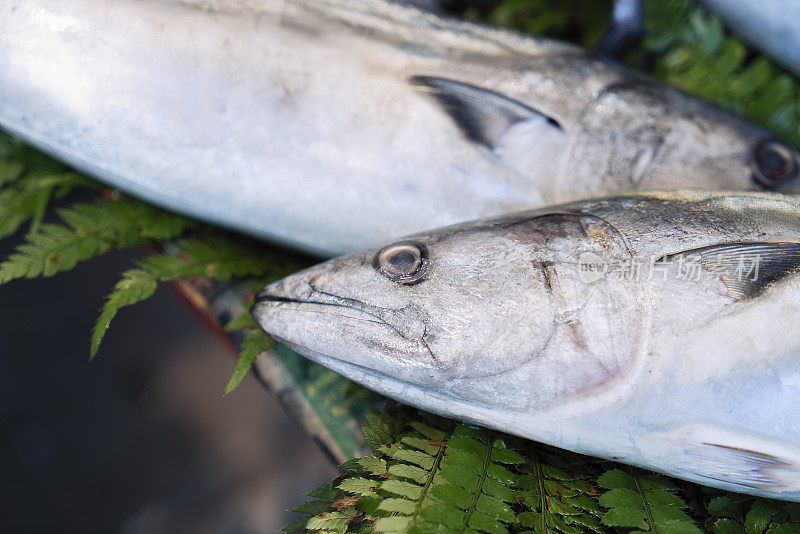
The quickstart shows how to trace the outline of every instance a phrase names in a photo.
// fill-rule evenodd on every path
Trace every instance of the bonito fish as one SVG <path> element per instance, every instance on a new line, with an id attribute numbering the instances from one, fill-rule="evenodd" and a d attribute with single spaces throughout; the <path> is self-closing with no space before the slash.
<path id="1" fill-rule="evenodd" d="M 378 248 L 329 261 L 268 285 L 259 295 L 252 314 L 269 335 L 309 358 L 373 390 L 430 411 L 576 451 L 652 469 L 710 486 L 800 502 L 800 328 L 800 200 L 776 193 L 679 192 L 640 194 L 576 203 L 450 227 L 402 239 Z"/>
<path id="2" fill-rule="evenodd" d="M 798 152 L 774 140 L 768 132 L 615 64 L 595 59 L 573 46 L 446 18 L 400 4 L 375 0 L 1 0 L 0 5 L 0 126 L 113 186 L 180 213 L 325 255 L 357 250 L 408 233 L 560 201 L 631 190 L 685 187 L 798 190 Z"/>

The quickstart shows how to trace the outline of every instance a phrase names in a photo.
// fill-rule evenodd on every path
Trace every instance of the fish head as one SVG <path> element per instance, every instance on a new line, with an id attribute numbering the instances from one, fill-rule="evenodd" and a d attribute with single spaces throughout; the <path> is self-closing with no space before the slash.
<path id="1" fill-rule="evenodd" d="M 544 277 L 530 265 L 530 257 L 511 235 L 498 234 L 490 227 L 480 227 L 421 235 L 397 241 L 382 247 L 331 260 L 268 285 L 259 295 L 254 310 L 255 319 L 271 335 L 301 353 L 318 353 L 388 374 L 396 374 L 401 367 L 410 381 L 434 385 L 444 376 L 465 376 L 490 372 L 508 347 L 496 341 L 523 316 L 542 316 L 543 324 L 550 319 Z M 544 327 L 542 332 L 523 333 L 531 340 L 546 335 Z"/>
<path id="2" fill-rule="evenodd" d="M 716 107 L 666 87 L 640 83 L 611 86 L 605 89 L 584 109 L 575 123 L 565 126 L 571 137 L 560 171 L 560 198 L 585 198 L 629 191 L 668 190 L 685 188 L 755 190 L 800 191 L 800 152 L 767 130 Z"/>
<path id="3" fill-rule="evenodd" d="M 616 355 L 595 345 L 608 337 L 592 334 L 593 323 L 612 302 L 604 295 L 602 281 L 592 285 L 581 280 L 577 259 L 588 254 L 602 263 L 605 254 L 617 254 L 621 247 L 610 229 L 597 229 L 598 223 L 581 214 L 560 213 L 506 218 L 468 223 L 407 238 L 365 252 L 334 259 L 272 283 L 259 294 L 252 311 L 255 320 L 269 335 L 297 352 L 365 386 L 417 406 L 448 415 L 465 415 L 450 411 L 449 401 L 494 409 L 523 411 L 552 404 L 583 391 L 584 396 L 619 377 L 623 368 Z M 630 329 L 616 328 L 612 331 L 627 336 Z M 628 304 L 619 304 L 620 309 L 635 309 Z M 611 330 L 605 324 L 597 332 Z"/>
<path id="4" fill-rule="evenodd" d="M 535 265 L 535 251 L 547 239 L 559 243 L 548 248 L 569 253 L 570 231 L 579 231 L 571 221 L 542 225 L 533 220 L 510 224 L 499 221 L 466 224 L 393 242 L 382 247 L 328 261 L 267 285 L 259 295 L 251 313 L 266 333 L 298 352 L 354 380 L 383 392 L 386 381 L 393 381 L 421 392 L 440 392 L 448 385 L 461 384 L 461 397 L 469 397 L 469 384 L 510 371 L 542 352 L 552 334 L 553 310 L 547 274 L 541 265 Z"/>
<path id="5" fill-rule="evenodd" d="M 800 152 L 765 129 L 699 101 L 690 101 L 673 107 L 674 118 L 669 131 L 665 132 L 663 138 L 656 141 L 657 149 L 653 175 L 641 185 L 650 189 L 671 189 L 685 187 L 772 190 L 787 192 L 800 192 Z"/>

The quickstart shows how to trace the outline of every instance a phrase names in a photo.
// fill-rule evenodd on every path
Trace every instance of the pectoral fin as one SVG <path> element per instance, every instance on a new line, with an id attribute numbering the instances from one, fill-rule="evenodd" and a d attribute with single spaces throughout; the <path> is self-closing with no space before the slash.
<path id="1" fill-rule="evenodd" d="M 673 471 L 692 475 L 714 481 L 775 493 L 800 490 L 800 451 L 788 445 L 702 423 L 685 426 L 672 432 L 647 435 L 639 438 L 639 443 L 649 456 L 660 462 L 669 459 Z"/>
<path id="2" fill-rule="evenodd" d="M 491 149 L 496 147 L 501 136 L 512 126 L 520 122 L 535 119 L 542 121 L 555 130 L 561 131 L 562 127 L 556 120 L 518 101 L 496 92 L 465 83 L 445 78 L 429 76 L 415 76 L 410 79 L 412 84 L 425 88 L 454 120 L 466 137 Z"/>
<path id="3" fill-rule="evenodd" d="M 771 284 L 787 276 L 800 271 L 800 243 L 733 243 L 708 247 L 666 256 L 661 260 L 683 260 L 688 263 L 697 262 L 708 272 L 719 277 L 727 289 L 730 296 L 737 299 L 749 298 L 760 294 Z"/>

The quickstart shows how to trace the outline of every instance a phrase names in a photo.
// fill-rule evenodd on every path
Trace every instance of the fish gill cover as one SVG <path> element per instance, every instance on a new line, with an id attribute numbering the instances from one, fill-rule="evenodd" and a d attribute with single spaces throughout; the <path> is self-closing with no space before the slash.
<path id="1" fill-rule="evenodd" d="M 347 460 L 341 477 L 309 493 L 310 501 L 295 510 L 300 516 L 284 529 L 289 532 L 634 532 L 800 533 L 800 505 L 723 492 L 551 448 L 487 430 L 481 430 L 387 402 L 331 372 L 282 350 L 269 364 L 280 367 L 284 383 L 292 381 L 296 398 L 323 427 L 341 429 L 327 436 L 341 458 L 356 456 L 364 439 L 372 455 Z M 240 315 L 227 321 L 226 329 L 238 333 L 239 356 L 225 392 L 232 392 L 255 363 L 274 343 L 256 327 L 246 310 L 254 292 L 266 283 L 310 264 L 311 259 L 170 214 L 108 189 L 0 133 L 0 237 L 21 236 L 22 242 L 0 265 L 0 285 L 21 278 L 49 277 L 116 248 L 143 247 L 149 254 L 126 270 L 107 298 L 90 336 L 89 355 L 93 358 L 110 323 L 120 309 L 151 297 L 160 283 L 187 281 L 214 284 L 235 280 L 245 290 Z M 726 32 L 719 20 L 686 0 L 646 0 L 647 32 L 642 44 L 628 54 L 627 62 L 681 88 L 768 127 L 795 145 L 800 144 L 800 86 L 798 80 Z M 457 1 L 451 8 L 467 17 L 589 45 L 595 44 L 605 28 L 611 2 L 537 0 Z M 361 433 L 356 426 L 365 419 Z"/>

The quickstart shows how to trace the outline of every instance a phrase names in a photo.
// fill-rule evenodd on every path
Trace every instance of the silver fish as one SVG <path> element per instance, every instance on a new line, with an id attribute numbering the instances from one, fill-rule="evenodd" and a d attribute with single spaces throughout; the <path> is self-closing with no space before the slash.
<path id="1" fill-rule="evenodd" d="M 719 15 L 730 28 L 746 40 L 775 58 L 778 62 L 800 76 L 800 3 L 795 0 L 763 0 L 756 2 L 748 0 L 699 0 L 700 4 Z"/>
<path id="2" fill-rule="evenodd" d="M 0 126 L 107 183 L 171 210 L 324 255 L 354 251 L 405 234 L 550 203 L 631 190 L 687 187 L 752 189 L 762 187 L 798 190 L 798 152 L 773 140 L 769 132 L 609 62 L 595 60 L 577 47 L 447 18 L 384 0 L 0 0 Z"/>
<path id="3" fill-rule="evenodd" d="M 641 466 L 710 486 L 800 502 L 800 327 L 800 199 L 776 193 L 679 192 L 642 194 L 574 203 L 493 219 L 462 224 L 396 241 L 386 246 L 332 260 L 268 285 L 259 295 L 252 315 L 267 333 L 303 355 L 373 390 L 426 410 L 583 453 Z"/>

